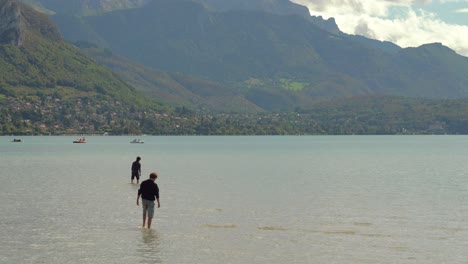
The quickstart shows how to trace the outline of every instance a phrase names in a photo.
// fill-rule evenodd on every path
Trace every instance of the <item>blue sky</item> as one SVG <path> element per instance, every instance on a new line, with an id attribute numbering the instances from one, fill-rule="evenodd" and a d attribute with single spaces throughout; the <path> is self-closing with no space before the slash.
<path id="1" fill-rule="evenodd" d="M 423 9 L 436 14 L 444 21 L 450 23 L 468 26 L 468 1 L 461 1 L 459 2 L 445 3 L 443 4 L 439 2 L 432 3 L 426 4 L 419 4 L 415 5 L 415 7 Z"/>
<path id="2" fill-rule="evenodd" d="M 428 43 L 439 42 L 451 48 L 461 55 L 468 56 L 468 0 L 290 0 L 299 4 L 305 5 L 309 8 L 311 15 L 320 16 L 327 18 L 334 17 L 341 31 L 351 34 L 356 34 L 380 40 L 392 41 L 402 47 L 414 47 Z"/>

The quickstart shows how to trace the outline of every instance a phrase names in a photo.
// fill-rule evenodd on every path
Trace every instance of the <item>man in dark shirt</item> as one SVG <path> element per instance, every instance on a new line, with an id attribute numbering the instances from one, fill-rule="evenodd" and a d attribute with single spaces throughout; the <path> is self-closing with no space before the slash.
<path id="1" fill-rule="evenodd" d="M 147 221 L 148 230 L 151 226 L 152 221 L 154 214 L 155 200 L 157 200 L 158 208 L 160 208 L 159 191 L 158 185 L 154 182 L 158 177 L 155 171 L 150 174 L 150 178 L 142 182 L 138 191 L 137 200 L 137 206 L 139 206 L 139 200 L 140 196 L 142 197 L 143 217 L 143 227 L 145 227 L 146 219 L 148 216 L 148 223 Z"/>
<path id="2" fill-rule="evenodd" d="M 131 182 L 132 184 L 135 177 L 137 181 L 137 185 L 139 182 L 139 178 L 141 175 L 141 166 L 140 162 L 141 158 L 137 156 L 136 161 L 133 162 L 131 168 Z"/>

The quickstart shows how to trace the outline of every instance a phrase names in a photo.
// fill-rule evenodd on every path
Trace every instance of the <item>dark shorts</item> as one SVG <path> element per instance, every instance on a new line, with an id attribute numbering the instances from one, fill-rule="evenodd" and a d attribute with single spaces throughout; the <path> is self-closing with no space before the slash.
<path id="1" fill-rule="evenodd" d="M 132 172 L 131 177 L 132 181 L 135 177 L 138 181 L 139 179 L 139 173 L 137 172 Z"/>

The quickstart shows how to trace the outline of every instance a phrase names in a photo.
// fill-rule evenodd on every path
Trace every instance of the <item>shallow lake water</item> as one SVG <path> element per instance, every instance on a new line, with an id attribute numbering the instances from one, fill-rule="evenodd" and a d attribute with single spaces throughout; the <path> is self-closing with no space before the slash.
<path id="1" fill-rule="evenodd" d="M 145 144 L 129 144 L 133 137 L 101 136 L 87 137 L 87 144 L 73 144 L 74 137 L 43 136 L 39 137 L 22 137 L 23 143 L 12 143 L 13 137 L 0 137 L 0 263 L 178 263 L 314 263 L 318 264 L 405 263 L 466 263 L 468 242 L 468 136 L 333 136 L 271 137 L 140 137 Z M 152 230 L 141 228 L 141 208 L 136 206 L 138 184 L 130 184 L 130 166 L 137 156 L 141 156 L 143 179 L 147 178 L 150 172 L 157 171 L 159 175 L 157 182 L 161 191 L 161 208 L 157 209 Z"/>

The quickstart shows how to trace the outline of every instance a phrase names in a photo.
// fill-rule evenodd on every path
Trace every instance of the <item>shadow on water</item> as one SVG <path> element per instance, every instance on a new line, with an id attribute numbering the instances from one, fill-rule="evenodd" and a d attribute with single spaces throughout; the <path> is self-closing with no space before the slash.
<path id="1" fill-rule="evenodd" d="M 160 234 L 156 230 L 152 229 L 141 229 L 142 239 L 140 244 L 138 247 L 137 252 L 141 259 L 140 263 L 162 263 L 160 247 Z"/>

